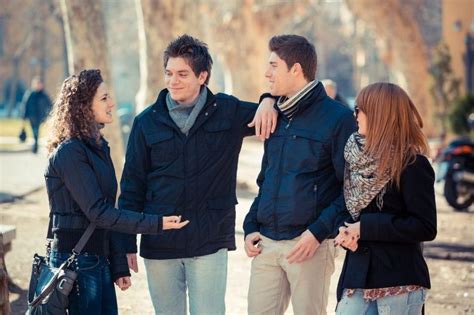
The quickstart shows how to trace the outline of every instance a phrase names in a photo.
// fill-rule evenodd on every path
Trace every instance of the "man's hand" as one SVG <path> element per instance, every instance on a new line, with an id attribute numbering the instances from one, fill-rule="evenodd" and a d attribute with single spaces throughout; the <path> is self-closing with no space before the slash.
<path id="1" fill-rule="evenodd" d="M 245 237 L 245 250 L 248 257 L 254 257 L 261 253 L 262 249 L 257 246 L 256 246 L 261 239 L 260 233 L 258 232 L 254 232 L 249 234 Z"/>
<path id="2" fill-rule="evenodd" d="M 138 269 L 137 256 L 135 253 L 129 253 L 126 255 L 129 269 L 132 270 L 136 273 L 138 273 Z"/>
<path id="3" fill-rule="evenodd" d="M 304 262 L 306 260 L 312 258 L 320 244 L 314 235 L 308 230 L 307 230 L 301 234 L 301 238 L 295 245 L 288 255 L 286 257 L 290 264 L 295 262 L 298 263 Z"/>
<path id="4" fill-rule="evenodd" d="M 121 277 L 115 281 L 115 284 L 123 291 L 127 290 L 132 284 L 131 282 L 131 278 L 129 277 Z"/>
<path id="5" fill-rule="evenodd" d="M 163 219 L 163 230 L 174 229 L 180 229 L 189 223 L 189 220 L 188 220 L 181 222 L 181 216 L 164 216 Z"/>
<path id="6" fill-rule="evenodd" d="M 345 227 L 339 227 L 339 233 L 334 241 L 335 246 L 340 245 L 352 251 L 356 251 L 358 247 L 358 241 L 360 237 L 360 222 L 352 224 L 345 222 Z"/>
<path id="7" fill-rule="evenodd" d="M 255 135 L 263 141 L 269 138 L 270 136 L 275 130 L 277 122 L 278 114 L 276 110 L 273 107 L 275 100 L 272 98 L 267 97 L 262 100 L 251 123 L 248 124 L 248 127 L 255 127 Z"/>

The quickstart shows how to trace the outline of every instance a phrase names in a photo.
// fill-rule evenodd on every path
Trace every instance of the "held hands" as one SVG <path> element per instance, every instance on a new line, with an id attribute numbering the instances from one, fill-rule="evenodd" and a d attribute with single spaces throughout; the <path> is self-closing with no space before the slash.
<path id="1" fill-rule="evenodd" d="M 315 253 L 320 244 L 314 235 L 308 230 L 307 230 L 301 234 L 301 238 L 295 245 L 288 255 L 286 257 L 289 263 L 291 264 L 295 262 L 297 263 L 301 263 L 308 259 L 310 259 Z"/>
<path id="2" fill-rule="evenodd" d="M 116 280 L 115 283 L 119 288 L 123 291 L 127 290 L 132 284 L 131 282 L 131 278 L 127 276 L 128 277 L 122 277 Z"/>
<path id="3" fill-rule="evenodd" d="M 272 98 L 267 97 L 263 99 L 259 106 L 252 122 L 248 124 L 248 127 L 255 127 L 255 135 L 263 141 L 269 138 L 270 134 L 274 132 L 276 127 L 278 115 L 277 111 L 273 107 L 275 100 Z"/>
<path id="4" fill-rule="evenodd" d="M 188 220 L 181 222 L 181 216 L 163 216 L 163 230 L 176 229 L 180 229 L 189 223 L 189 220 Z"/>
<path id="5" fill-rule="evenodd" d="M 354 252 L 358 249 L 358 241 L 360 237 L 360 221 L 352 224 L 345 222 L 345 227 L 341 226 L 339 229 L 339 233 L 334 241 L 334 245 L 336 246 L 340 245 Z"/>
<path id="6" fill-rule="evenodd" d="M 245 237 L 245 250 L 248 257 L 254 257 L 261 253 L 262 249 L 262 248 L 258 246 L 259 241 L 260 243 L 261 237 L 259 232 L 254 232 L 249 234 Z"/>

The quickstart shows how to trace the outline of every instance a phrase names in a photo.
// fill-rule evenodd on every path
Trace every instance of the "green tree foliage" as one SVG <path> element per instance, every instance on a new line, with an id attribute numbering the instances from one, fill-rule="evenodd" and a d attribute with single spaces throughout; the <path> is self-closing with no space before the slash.
<path id="1" fill-rule="evenodd" d="M 458 135 L 465 135 L 469 134 L 470 130 L 470 125 L 469 127 L 468 119 L 470 115 L 474 115 L 474 95 L 469 94 L 455 101 L 449 115 L 449 122 L 450 128 L 452 132 Z"/>
<path id="2" fill-rule="evenodd" d="M 443 42 L 441 42 L 434 51 L 431 67 L 429 68 L 429 72 L 432 78 L 432 82 L 430 86 L 430 92 L 436 105 L 435 114 L 436 118 L 440 123 L 441 128 L 440 135 L 442 138 L 446 137 L 448 117 L 451 108 L 454 102 L 459 96 L 459 88 L 461 83 L 460 79 L 455 77 L 451 65 L 451 56 L 447 45 Z"/>

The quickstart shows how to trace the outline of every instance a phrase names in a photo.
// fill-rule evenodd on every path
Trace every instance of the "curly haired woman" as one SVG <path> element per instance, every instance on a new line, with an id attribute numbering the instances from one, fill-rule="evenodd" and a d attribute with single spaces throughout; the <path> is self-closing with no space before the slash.
<path id="1" fill-rule="evenodd" d="M 406 93 L 399 86 L 389 83 L 375 83 L 364 88 L 357 96 L 355 114 L 358 122 L 359 130 L 350 137 L 344 151 L 346 166 L 344 185 L 344 195 L 347 208 L 355 223 L 346 223 L 346 227 L 341 227 L 335 243 L 348 248 L 338 286 L 338 298 L 339 302 L 336 313 L 340 315 L 350 315 L 397 314 L 412 315 L 421 314 L 426 292 L 430 287 L 429 271 L 422 254 L 421 242 L 434 240 L 437 232 L 436 223 L 436 210 L 434 190 L 434 171 L 425 155 L 428 148 L 426 139 L 422 132 L 422 120 L 414 105 Z"/>
<path id="2" fill-rule="evenodd" d="M 115 174 L 107 142 L 100 133 L 101 128 L 113 121 L 112 110 L 115 105 L 112 101 L 99 70 L 83 70 L 77 75 L 72 75 L 64 81 L 50 117 L 53 129 L 48 143 L 49 161 L 45 174 L 46 184 L 50 207 L 50 226 L 48 230 L 48 237 L 53 239 L 51 246 L 50 263 L 57 267 L 65 261 L 91 221 L 97 225 L 83 251 L 72 264 L 78 272 L 77 285 L 70 294 L 69 314 L 117 314 L 117 304 L 113 280 L 123 291 L 132 284 L 125 254 L 121 254 L 119 235 L 112 232 L 156 234 L 168 229 L 179 229 L 188 223 L 177 216 L 163 217 L 114 208 L 116 198 L 117 186 Z"/>

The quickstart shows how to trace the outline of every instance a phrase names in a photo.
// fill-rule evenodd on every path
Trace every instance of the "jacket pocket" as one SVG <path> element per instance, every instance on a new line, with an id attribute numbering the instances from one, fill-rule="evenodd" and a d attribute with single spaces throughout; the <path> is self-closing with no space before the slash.
<path id="1" fill-rule="evenodd" d="M 145 136 L 146 141 L 147 145 L 151 148 L 151 160 L 152 164 L 158 166 L 162 166 L 175 160 L 177 155 L 177 149 L 174 137 L 173 131 L 169 130 L 164 130 L 157 133 L 147 134 Z"/>
<path id="2" fill-rule="evenodd" d="M 208 231 L 206 238 L 210 241 L 218 241 L 226 239 L 233 236 L 235 229 L 235 205 L 237 204 L 237 200 L 235 196 L 230 197 L 211 199 L 207 201 L 207 210 L 203 217 L 204 218 L 202 231 Z"/>
<path id="3" fill-rule="evenodd" d="M 217 120 L 206 123 L 204 127 L 205 132 L 204 136 L 206 145 L 209 151 L 218 151 L 222 150 L 227 146 L 228 142 L 228 138 L 230 134 L 230 130 L 232 126 L 232 122 L 229 120 Z"/>

